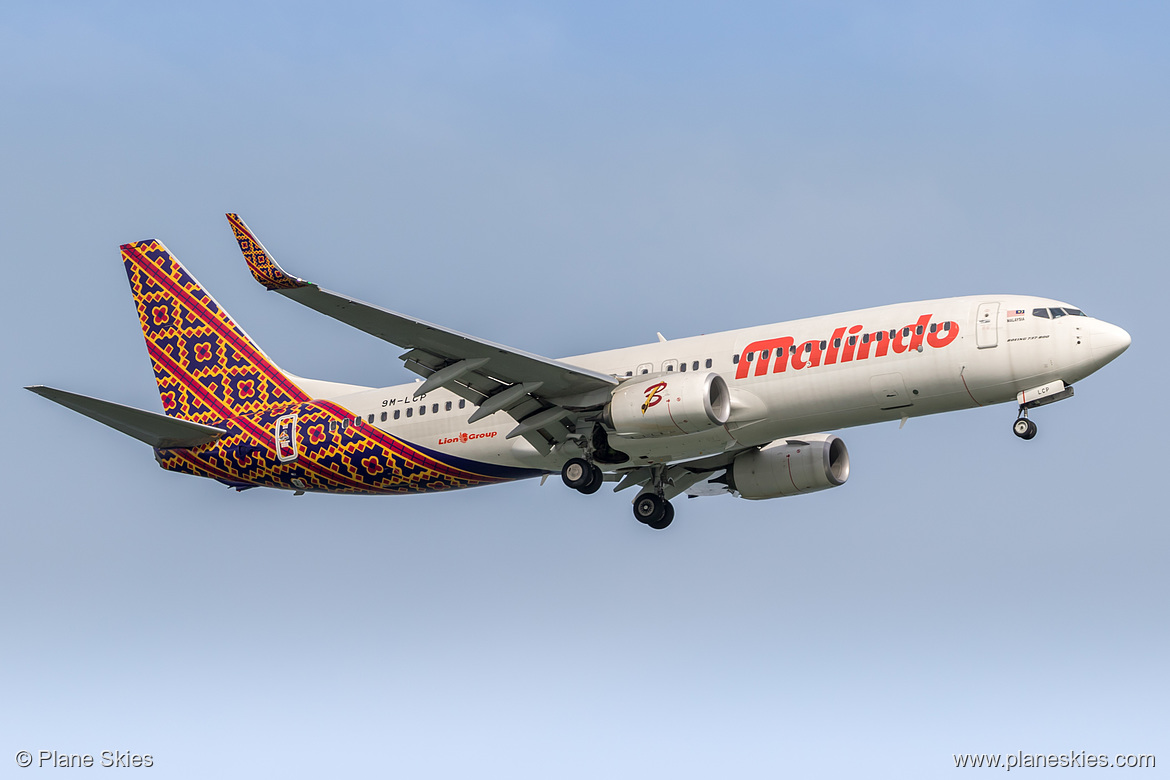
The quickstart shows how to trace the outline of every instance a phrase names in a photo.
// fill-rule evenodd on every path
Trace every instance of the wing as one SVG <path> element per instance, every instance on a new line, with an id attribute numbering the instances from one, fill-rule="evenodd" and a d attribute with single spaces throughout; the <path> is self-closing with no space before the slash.
<path id="1" fill-rule="evenodd" d="M 426 378 L 417 392 L 421 394 L 443 386 L 479 407 L 468 419 L 471 423 L 502 410 L 519 423 L 506 437 L 522 436 L 543 453 L 575 432 L 582 414 L 602 407 L 619 381 L 615 377 L 500 345 L 353 299 L 285 273 L 237 214 L 226 214 L 251 273 L 260 284 L 306 306 L 407 350 L 400 356 L 407 368 Z"/>

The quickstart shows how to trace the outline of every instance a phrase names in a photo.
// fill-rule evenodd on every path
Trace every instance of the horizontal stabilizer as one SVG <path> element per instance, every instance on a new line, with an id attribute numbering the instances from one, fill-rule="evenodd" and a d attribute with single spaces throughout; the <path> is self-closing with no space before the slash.
<path id="1" fill-rule="evenodd" d="M 30 386 L 26 389 L 128 435 L 154 447 L 163 449 L 196 447 L 215 441 L 227 432 L 222 429 L 205 425 L 45 386 Z"/>

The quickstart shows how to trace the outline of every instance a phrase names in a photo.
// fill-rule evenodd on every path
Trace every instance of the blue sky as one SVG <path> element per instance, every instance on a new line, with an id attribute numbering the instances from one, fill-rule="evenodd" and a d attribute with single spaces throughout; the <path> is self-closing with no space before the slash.
<path id="1" fill-rule="evenodd" d="M 825 4 L 384 4 L 204 3 L 181 10 L 148 3 L 59 3 L 19 6 L 0 13 L 0 231 L 6 260 L 2 397 L 11 413 L 0 464 L 7 507 L 0 529 L 1 762 L 22 750 L 151 752 L 158 777 L 376 775 L 424 777 L 938 777 L 964 752 L 1156 753 L 1167 764 L 1167 533 L 1161 487 L 1167 426 L 1161 336 L 1170 196 L 1167 11 L 1157 3 Z M 1065 402 L 1038 411 L 1039 437 L 1026 445 L 1010 434 L 1010 406 L 842 431 L 854 459 L 850 483 L 829 493 L 760 503 L 725 498 L 684 501 L 669 532 L 656 535 L 632 521 L 625 494 L 576 495 L 551 480 L 444 495 L 378 499 L 243 493 L 160 471 L 146 448 L 19 389 L 40 382 L 152 409 L 160 407 L 116 247 L 148 236 L 163 240 L 278 363 L 299 374 L 372 385 L 410 381 L 391 347 L 266 293 L 249 279 L 222 214 L 237 210 L 290 271 L 373 302 L 540 354 L 563 355 L 906 300 L 1008 291 L 1061 298 L 1131 331 L 1134 346 Z"/>

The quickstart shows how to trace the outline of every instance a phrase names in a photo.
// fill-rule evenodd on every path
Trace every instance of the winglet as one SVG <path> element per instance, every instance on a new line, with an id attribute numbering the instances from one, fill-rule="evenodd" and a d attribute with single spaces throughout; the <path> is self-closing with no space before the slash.
<path id="1" fill-rule="evenodd" d="M 228 212 L 226 215 L 249 268 L 255 279 L 268 290 L 292 289 L 309 286 L 311 283 L 288 274 L 278 265 L 271 255 L 237 214 Z"/>

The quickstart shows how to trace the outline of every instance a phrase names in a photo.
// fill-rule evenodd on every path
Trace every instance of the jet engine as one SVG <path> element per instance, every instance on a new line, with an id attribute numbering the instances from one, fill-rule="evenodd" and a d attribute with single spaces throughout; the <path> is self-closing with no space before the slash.
<path id="1" fill-rule="evenodd" d="M 744 498 L 754 500 L 775 498 L 824 490 L 844 484 L 849 476 L 849 455 L 843 440 L 834 435 L 818 434 L 794 439 L 780 440 L 757 450 L 743 453 L 736 457 L 729 472 L 731 486 Z"/>
<path id="2" fill-rule="evenodd" d="M 726 424 L 730 415 L 730 393 L 725 380 L 716 373 L 659 372 L 626 380 L 613 391 L 612 398 L 605 411 L 606 420 L 619 435 L 652 437 L 695 433 Z"/>

